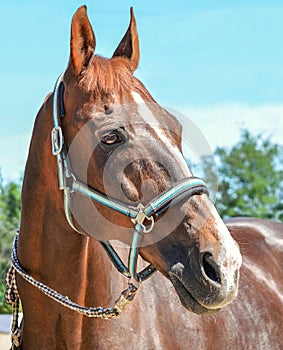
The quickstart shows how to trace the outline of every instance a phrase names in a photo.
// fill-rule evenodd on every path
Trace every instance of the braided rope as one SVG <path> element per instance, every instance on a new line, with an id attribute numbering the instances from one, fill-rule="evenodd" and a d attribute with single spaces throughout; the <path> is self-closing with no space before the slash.
<path id="1" fill-rule="evenodd" d="M 11 328 L 11 336 L 12 346 L 11 350 L 15 350 L 19 348 L 20 346 L 21 330 L 18 323 L 19 313 L 19 307 L 20 299 L 17 287 L 16 280 L 16 273 L 15 269 L 12 265 L 7 273 L 6 278 L 6 285 L 7 287 L 5 295 L 5 299 L 8 304 L 12 305 L 13 311 L 13 318 Z"/>
<path id="2" fill-rule="evenodd" d="M 135 295 L 139 290 L 141 288 L 138 288 L 131 283 L 128 283 L 128 288 L 121 293 L 115 304 L 113 308 L 95 307 L 85 307 L 77 304 L 71 300 L 66 296 L 64 296 L 51 288 L 40 282 L 35 279 L 26 272 L 21 266 L 17 257 L 17 250 L 18 236 L 16 236 L 14 240 L 12 251 L 12 261 L 13 269 L 25 280 L 38 289 L 44 294 L 67 308 L 89 317 L 92 317 L 106 319 L 118 318 L 129 302 L 132 301 Z M 16 287 L 16 281 L 15 283 L 15 289 Z"/>

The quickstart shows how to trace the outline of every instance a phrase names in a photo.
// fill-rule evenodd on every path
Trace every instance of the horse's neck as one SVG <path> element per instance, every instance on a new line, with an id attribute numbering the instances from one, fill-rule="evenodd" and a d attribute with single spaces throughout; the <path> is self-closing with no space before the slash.
<path id="1" fill-rule="evenodd" d="M 73 231 L 68 224 L 64 215 L 63 202 L 63 193 L 58 188 L 56 159 L 51 155 L 50 132 L 52 128 L 52 121 L 50 113 L 43 107 L 38 116 L 35 126 L 25 173 L 22 196 L 22 214 L 19 241 L 19 259 L 23 267 L 35 278 L 77 303 L 88 306 L 112 306 L 124 286 L 124 279 L 119 278 L 113 283 L 112 278 L 113 274 L 117 277 L 117 273 L 100 244 L 96 241 Z M 30 333 L 41 321 L 42 327 L 53 327 L 55 333 L 59 318 L 67 329 L 72 333 L 72 326 L 76 328 L 76 332 L 82 332 L 78 324 L 83 324 L 82 317 L 52 301 L 27 283 L 19 279 L 18 286 L 24 309 L 24 332 Z M 67 327 L 68 321 L 61 320 L 68 317 L 72 320 Z M 27 343 L 31 334 L 25 336 Z M 43 323 L 42 316 L 48 314 Z M 43 328 L 39 335 L 45 334 Z M 76 338 L 80 337 L 76 333 Z"/>

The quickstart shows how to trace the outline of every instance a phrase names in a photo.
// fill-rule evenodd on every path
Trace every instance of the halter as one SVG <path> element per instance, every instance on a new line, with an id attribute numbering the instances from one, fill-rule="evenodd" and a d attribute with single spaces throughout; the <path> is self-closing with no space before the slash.
<path id="1" fill-rule="evenodd" d="M 75 231 L 81 233 L 75 226 L 70 211 L 70 197 L 71 193 L 76 192 L 89 198 L 128 217 L 134 225 L 133 236 L 128 259 L 128 267 L 126 267 L 112 246 L 109 241 L 100 241 L 112 261 L 119 272 L 127 278 L 133 278 L 140 282 L 148 278 L 148 277 L 157 270 L 150 264 L 145 269 L 140 272 L 136 273 L 137 255 L 137 248 L 142 241 L 144 233 L 150 232 L 154 226 L 155 218 L 168 207 L 173 200 L 181 200 L 184 196 L 190 197 L 196 194 L 209 193 L 203 180 L 195 177 L 191 177 L 183 179 L 172 188 L 153 199 L 145 207 L 140 203 L 135 207 L 123 203 L 115 199 L 110 198 L 96 190 L 88 187 L 87 185 L 80 182 L 73 173 L 65 152 L 63 132 L 61 128 L 59 119 L 64 117 L 65 113 L 63 98 L 64 93 L 63 72 L 57 80 L 54 90 L 53 101 L 53 119 L 54 127 L 51 133 L 52 147 L 52 153 L 57 159 L 58 173 L 59 189 L 64 191 L 64 200 L 65 214 L 68 222 Z M 151 223 L 149 230 L 144 224 L 145 219 Z"/>
<path id="2" fill-rule="evenodd" d="M 138 251 L 138 247 L 142 241 L 144 233 L 149 233 L 153 228 L 155 223 L 155 219 L 165 211 L 174 200 L 174 203 L 179 202 L 184 198 L 189 198 L 197 194 L 208 194 L 208 190 L 203 180 L 195 177 L 191 177 L 185 178 L 179 182 L 172 188 L 154 198 L 145 206 L 140 203 L 134 207 L 126 204 L 116 199 L 110 198 L 96 190 L 77 180 L 71 168 L 70 160 L 67 157 L 63 134 L 59 119 L 64 117 L 65 111 L 63 100 L 64 91 L 63 74 L 61 74 L 57 80 L 54 90 L 53 99 L 53 122 L 54 126 L 51 132 L 52 149 L 52 153 L 57 159 L 59 190 L 64 191 L 64 206 L 66 218 L 72 229 L 79 233 L 83 234 L 76 227 L 73 221 L 70 209 L 71 194 L 75 192 L 87 197 L 94 201 L 120 213 L 128 217 L 134 226 L 132 242 L 129 253 L 127 268 L 109 241 L 100 241 L 117 270 L 128 279 L 128 287 L 120 295 L 113 308 L 105 308 L 101 307 L 91 308 L 84 307 L 73 302 L 68 297 L 64 296 L 30 276 L 22 267 L 17 257 L 17 247 L 18 237 L 15 238 L 12 253 L 12 267 L 8 273 L 7 281 L 8 289 L 8 294 L 14 291 L 15 287 L 10 281 L 15 281 L 15 272 L 46 295 L 54 300 L 70 309 L 89 317 L 99 317 L 104 319 L 117 318 L 124 311 L 126 306 L 131 302 L 141 287 L 141 283 L 149 277 L 156 271 L 155 267 L 150 264 L 140 272 L 136 271 Z M 17 323 L 17 316 L 14 311 L 15 326 L 15 330 L 18 330 Z M 145 220 L 150 223 L 149 229 L 144 225 Z M 130 281 L 135 279 L 138 283 L 138 287 Z M 18 302 L 19 296 L 16 297 Z"/>

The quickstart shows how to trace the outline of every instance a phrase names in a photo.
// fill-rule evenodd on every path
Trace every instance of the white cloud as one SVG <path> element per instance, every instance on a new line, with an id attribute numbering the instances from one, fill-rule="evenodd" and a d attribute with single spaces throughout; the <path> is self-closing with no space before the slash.
<path id="1" fill-rule="evenodd" d="M 253 134 L 262 134 L 266 137 L 271 137 L 271 141 L 276 143 L 283 144 L 283 104 L 277 105 L 269 105 L 255 106 L 240 104 L 223 104 L 213 106 L 201 107 L 189 106 L 179 109 L 196 124 L 204 134 L 204 135 L 213 149 L 217 146 L 231 146 L 239 140 L 241 129 L 246 128 Z"/>

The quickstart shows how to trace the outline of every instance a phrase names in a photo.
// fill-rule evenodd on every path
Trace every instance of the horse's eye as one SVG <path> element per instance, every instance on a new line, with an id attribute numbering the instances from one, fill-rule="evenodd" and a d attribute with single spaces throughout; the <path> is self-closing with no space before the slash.
<path id="1" fill-rule="evenodd" d="M 121 139 L 118 133 L 113 131 L 107 134 L 102 137 L 101 142 L 108 145 L 113 145 L 113 144 L 121 142 Z"/>

